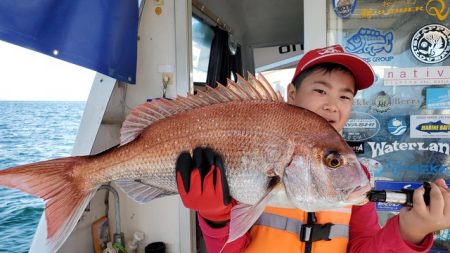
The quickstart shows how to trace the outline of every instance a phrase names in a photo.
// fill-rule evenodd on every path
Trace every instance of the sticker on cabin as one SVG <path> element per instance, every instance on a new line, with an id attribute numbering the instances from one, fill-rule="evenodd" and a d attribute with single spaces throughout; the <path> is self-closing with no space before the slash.
<path id="1" fill-rule="evenodd" d="M 384 32 L 380 30 L 372 28 L 364 28 L 362 27 L 348 39 L 346 41 L 345 50 L 350 53 L 357 54 L 364 54 L 373 57 L 381 53 L 389 53 L 392 51 L 393 47 L 394 36 L 392 32 Z M 376 61 L 389 61 L 393 59 L 391 55 L 390 57 L 385 57 L 385 59 L 369 59 L 369 62 Z"/>
<path id="2" fill-rule="evenodd" d="M 403 135 L 407 130 L 408 128 L 406 121 L 403 117 L 394 117 L 387 121 L 387 129 L 390 134 L 397 136 Z"/>
<path id="3" fill-rule="evenodd" d="M 410 122 L 411 126 L 410 131 L 410 138 L 450 138 L 450 115 L 410 115 Z"/>
<path id="4" fill-rule="evenodd" d="M 426 91 L 426 108 L 429 109 L 435 110 L 444 109 L 450 109 L 450 88 L 427 88 Z"/>
<path id="5" fill-rule="evenodd" d="M 422 152 L 426 151 L 439 153 L 447 155 L 450 155 L 450 144 L 446 142 L 432 142 L 430 143 L 422 141 L 406 142 L 401 142 L 397 141 L 391 142 L 384 141 L 380 142 L 367 142 L 367 144 L 370 148 L 371 154 L 371 158 L 374 158 L 397 152 L 408 152 L 415 151 Z M 411 133 L 413 128 L 413 124 L 411 122 Z"/>
<path id="6" fill-rule="evenodd" d="M 364 144 L 363 142 L 349 141 L 346 143 L 351 147 L 355 154 L 364 154 Z"/>
<path id="7" fill-rule="evenodd" d="M 420 61 L 424 63 L 431 64 L 438 63 L 444 61 L 449 56 L 450 52 L 450 29 L 443 25 L 439 24 L 431 24 L 423 27 L 418 30 L 413 36 L 411 40 L 411 51 L 415 58 Z"/>
<path id="8" fill-rule="evenodd" d="M 446 6 L 446 1 L 444 0 L 428 0 L 427 4 L 426 2 L 425 10 L 428 15 L 435 17 L 438 21 L 442 22 L 446 20 L 449 14 L 450 8 Z"/>
<path id="9" fill-rule="evenodd" d="M 358 142 L 366 140 L 371 138 L 379 132 L 380 128 L 380 124 L 378 120 L 373 116 L 367 113 L 359 112 L 352 112 L 347 122 L 344 127 L 342 135 L 345 140 L 351 142 Z"/>
<path id="10" fill-rule="evenodd" d="M 333 8 L 337 16 L 341 18 L 346 18 L 350 17 L 353 13 L 356 5 L 357 0 L 333 0 Z"/>
<path id="11" fill-rule="evenodd" d="M 361 19 L 384 18 L 390 18 L 394 16 L 397 16 L 406 14 L 421 15 L 421 13 L 425 13 L 430 16 L 435 17 L 437 21 L 442 22 L 446 20 L 449 15 L 450 8 L 446 4 L 446 0 L 432 0 L 424 1 L 410 0 L 400 1 L 388 0 L 384 0 L 379 2 L 378 0 L 379 4 L 371 4 L 370 6 L 364 7 L 359 10 L 359 15 Z"/>
<path id="12" fill-rule="evenodd" d="M 372 106 L 371 104 L 370 109 L 372 112 L 383 113 L 390 111 L 392 106 L 392 98 L 384 91 L 379 91 L 374 97 L 372 101 Z"/>
<path id="13" fill-rule="evenodd" d="M 434 161 L 424 161 L 425 163 L 420 162 L 411 164 L 409 161 L 402 159 L 394 160 L 389 161 L 389 165 L 391 169 L 391 173 L 394 175 L 399 175 L 399 173 L 403 173 L 407 170 L 410 175 L 412 174 L 419 175 L 431 178 L 434 177 L 436 178 L 436 175 L 440 175 L 447 174 L 447 176 L 450 171 L 448 166 L 444 161 L 440 160 Z M 436 157 L 435 155 L 431 157 Z M 440 157 L 445 157 L 444 155 Z"/>
<path id="14" fill-rule="evenodd" d="M 429 67 L 424 67 L 402 68 L 388 68 L 384 69 L 384 86 L 403 85 L 446 85 L 450 83 L 450 66 L 431 66 Z"/>

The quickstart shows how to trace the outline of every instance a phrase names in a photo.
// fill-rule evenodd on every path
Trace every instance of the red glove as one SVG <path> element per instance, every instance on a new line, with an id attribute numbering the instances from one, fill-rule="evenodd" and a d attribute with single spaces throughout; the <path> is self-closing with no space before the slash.
<path id="1" fill-rule="evenodd" d="M 181 153 L 176 162 L 176 169 L 177 187 L 183 203 L 185 207 L 192 209 L 198 212 L 200 216 L 208 220 L 215 221 L 226 221 L 230 219 L 231 208 L 236 204 L 235 200 L 231 198 L 221 156 L 209 148 L 195 148 L 193 154 L 193 159 L 188 152 Z"/>

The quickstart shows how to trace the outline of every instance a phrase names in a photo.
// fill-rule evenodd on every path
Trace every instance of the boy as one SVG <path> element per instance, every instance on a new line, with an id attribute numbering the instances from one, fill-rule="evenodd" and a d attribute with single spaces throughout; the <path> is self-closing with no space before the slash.
<path id="1" fill-rule="evenodd" d="M 426 252 L 431 248 L 433 240 L 432 232 L 450 227 L 450 194 L 443 180 L 437 180 L 432 186 L 430 197 L 430 207 L 426 206 L 423 199 L 424 188 L 417 189 L 414 194 L 414 208 L 402 208 L 400 214 L 390 219 L 382 229 L 378 226 L 378 220 L 373 202 L 362 206 L 310 213 L 295 209 L 267 207 L 261 217 L 247 234 L 226 246 L 223 252 L 398 252 Z M 370 65 L 360 58 L 344 52 L 340 45 L 312 50 L 304 55 L 297 66 L 292 82 L 288 87 L 288 103 L 313 111 L 324 118 L 338 131 L 342 130 L 351 113 L 354 96 L 358 90 L 370 87 L 374 80 L 374 74 Z M 199 224 L 203 234 L 208 252 L 219 252 L 228 238 L 230 210 L 237 203 L 229 197 L 226 181 L 220 180 L 225 171 L 219 155 L 212 150 L 199 148 L 195 150 L 192 158 L 187 154 L 181 155 L 177 163 L 177 170 L 187 169 L 192 171 L 189 178 L 182 178 L 177 172 L 177 179 L 180 195 L 185 206 L 198 212 Z M 183 180 L 191 185 L 189 192 L 184 191 Z M 202 179 L 199 170 L 205 171 L 209 173 Z"/>

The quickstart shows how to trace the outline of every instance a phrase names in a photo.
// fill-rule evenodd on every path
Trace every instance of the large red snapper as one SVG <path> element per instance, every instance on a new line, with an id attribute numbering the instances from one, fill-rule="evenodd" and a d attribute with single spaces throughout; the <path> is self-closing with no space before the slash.
<path id="1" fill-rule="evenodd" d="M 121 129 L 121 145 L 97 155 L 63 158 L 20 166 L 0 171 L 0 185 L 21 190 L 40 197 L 46 200 L 46 214 L 49 245 L 54 252 L 61 246 L 75 226 L 87 204 L 101 184 L 114 181 L 131 197 L 142 204 L 158 197 L 177 193 L 175 177 L 175 161 L 181 152 L 200 146 L 211 147 L 223 156 L 231 196 L 242 203 L 233 210 L 230 236 L 231 240 L 246 232 L 268 204 L 281 207 L 292 206 L 308 211 L 315 211 L 365 202 L 365 194 L 369 189 L 369 183 L 352 150 L 326 120 L 307 110 L 286 104 L 279 93 L 274 92 L 266 80 L 259 82 L 252 75 L 250 83 L 240 78 L 239 84 L 230 81 L 227 87 L 222 86 L 199 93 L 195 96 L 179 97 L 174 100 L 159 100 L 137 106 L 127 117 Z"/>

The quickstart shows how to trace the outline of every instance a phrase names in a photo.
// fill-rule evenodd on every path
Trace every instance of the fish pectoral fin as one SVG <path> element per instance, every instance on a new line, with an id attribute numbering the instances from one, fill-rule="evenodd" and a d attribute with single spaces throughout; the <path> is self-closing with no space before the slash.
<path id="1" fill-rule="evenodd" d="M 114 182 L 121 189 L 131 198 L 140 204 L 144 204 L 149 202 L 154 199 L 170 195 L 176 194 L 176 192 L 169 191 L 156 187 L 150 185 L 146 183 L 141 181 L 131 180 L 118 180 Z"/>
<path id="2" fill-rule="evenodd" d="M 275 187 L 267 191 L 267 193 L 254 205 L 240 203 L 232 208 L 231 215 L 230 224 L 230 228 L 229 237 L 225 245 L 237 239 L 245 234 L 254 224 L 264 211 L 265 207 L 266 207 L 273 195 Z"/>

